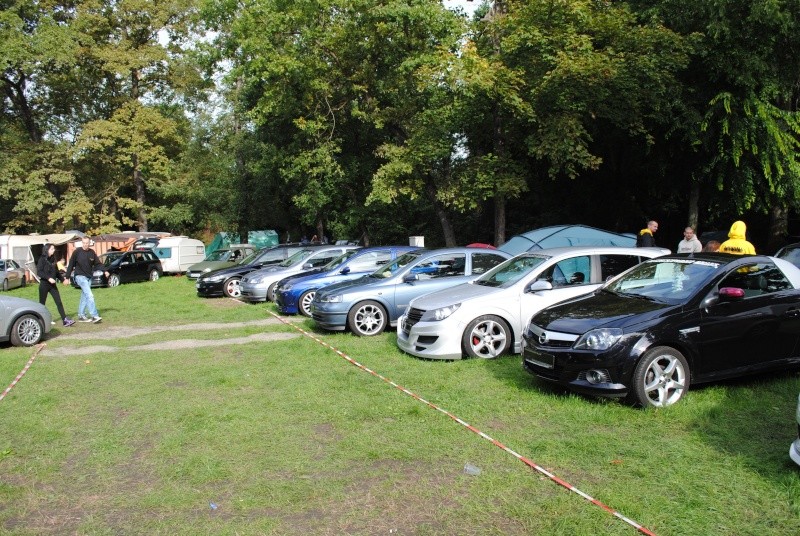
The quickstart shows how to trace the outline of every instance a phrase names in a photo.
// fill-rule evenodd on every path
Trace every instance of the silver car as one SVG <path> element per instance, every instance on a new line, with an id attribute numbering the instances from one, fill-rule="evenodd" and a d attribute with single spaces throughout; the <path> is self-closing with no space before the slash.
<path id="1" fill-rule="evenodd" d="M 0 281 L 2 284 L 2 290 L 7 291 L 12 288 L 23 287 L 26 285 L 26 270 L 19 265 L 14 259 L 0 259 Z"/>
<path id="2" fill-rule="evenodd" d="M 9 296 L 0 296 L 0 342 L 10 341 L 13 346 L 31 346 L 40 342 L 51 329 L 52 325 L 52 318 L 48 308 L 36 302 L 27 299 Z"/>
<path id="3" fill-rule="evenodd" d="M 275 301 L 275 293 L 278 282 L 288 276 L 315 270 L 321 271 L 324 266 L 345 252 L 354 249 L 359 249 L 359 246 L 341 246 L 319 246 L 307 247 L 295 253 L 281 263 L 269 266 L 249 273 L 242 278 L 240 284 L 241 293 L 239 299 L 243 301 L 254 302 Z"/>
<path id="4" fill-rule="evenodd" d="M 798 401 L 796 412 L 796 416 L 798 436 L 791 445 L 789 452 L 790 457 L 796 464 L 800 465 L 800 395 Z"/>

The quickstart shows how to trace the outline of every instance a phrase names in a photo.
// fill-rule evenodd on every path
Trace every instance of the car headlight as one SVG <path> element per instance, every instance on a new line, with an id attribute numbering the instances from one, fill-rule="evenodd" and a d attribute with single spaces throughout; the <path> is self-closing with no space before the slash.
<path id="1" fill-rule="evenodd" d="M 279 286 L 277 289 L 277 291 L 283 292 L 287 292 L 291 290 L 292 289 L 292 285 L 290 284 L 286 284 Z"/>
<path id="2" fill-rule="evenodd" d="M 201 278 L 205 281 L 210 282 L 219 282 L 226 278 L 224 277 L 226 276 L 213 275 L 211 276 Z"/>
<path id="3" fill-rule="evenodd" d="M 460 303 L 439 308 L 430 310 L 424 312 L 420 320 L 421 321 L 439 321 L 443 320 L 447 318 L 451 315 L 460 307 Z"/>
<path id="4" fill-rule="evenodd" d="M 607 350 L 617 342 L 623 335 L 622 329 L 618 328 L 602 328 L 590 330 L 581 336 L 574 346 L 575 349 L 600 350 Z"/>
<path id="5" fill-rule="evenodd" d="M 247 283 L 256 285 L 262 283 L 265 278 L 265 276 L 251 276 L 247 278 L 246 279 Z"/>
<path id="6" fill-rule="evenodd" d="M 320 302 L 325 303 L 338 303 L 342 302 L 343 296 L 341 295 L 333 294 L 321 295 L 317 294 Z"/>

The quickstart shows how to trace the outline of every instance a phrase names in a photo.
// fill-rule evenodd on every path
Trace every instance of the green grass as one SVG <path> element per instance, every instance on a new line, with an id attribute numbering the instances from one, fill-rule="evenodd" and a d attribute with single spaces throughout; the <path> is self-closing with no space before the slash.
<path id="1" fill-rule="evenodd" d="M 55 329 L 29 372 L 0 404 L 0 533 L 7 534 L 545 534 L 636 534 L 632 527 L 556 484 L 449 418 L 352 365 L 335 353 L 284 324 L 238 325 L 271 317 L 272 305 L 249 306 L 225 299 L 198 299 L 186 278 L 165 278 L 159 281 L 94 291 L 104 323 Z M 800 471 L 788 460 L 788 448 L 795 435 L 794 410 L 800 379 L 794 372 L 693 389 L 676 408 L 647 412 L 613 402 L 568 395 L 534 379 L 522 371 L 519 355 L 490 361 L 433 362 L 415 359 L 398 351 L 393 333 L 371 338 L 314 332 L 352 358 L 450 412 L 659 535 L 734 534 L 797 534 L 800 530 Z M 283 340 L 161 351 L 142 350 L 142 345 L 188 339 L 217 341 L 266 332 L 297 335 Z M 0 348 L 0 389 L 7 387 L 33 353 L 32 349 Z M 75 314 L 79 291 L 61 287 L 68 314 Z M 84 355 L 64 352 L 98 344 L 119 350 Z M 180 328 L 181 324 L 226 323 L 225 329 Z M 11 291 L 13 295 L 36 299 L 35 287 Z M 480 476 L 465 475 L 465 462 L 480 467 Z M 295 317 L 290 320 L 313 332 L 312 321 Z M 124 327 L 137 330 L 134 337 L 118 336 Z"/>

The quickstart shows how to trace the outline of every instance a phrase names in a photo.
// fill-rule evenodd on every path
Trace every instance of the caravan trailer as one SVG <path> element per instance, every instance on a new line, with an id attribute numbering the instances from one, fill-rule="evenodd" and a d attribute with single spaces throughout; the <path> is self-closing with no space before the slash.
<path id="1" fill-rule="evenodd" d="M 184 236 L 171 236 L 160 239 L 158 243 L 152 250 L 161 261 L 162 267 L 164 273 L 184 273 L 192 265 L 205 259 L 205 247 L 202 241 Z"/>

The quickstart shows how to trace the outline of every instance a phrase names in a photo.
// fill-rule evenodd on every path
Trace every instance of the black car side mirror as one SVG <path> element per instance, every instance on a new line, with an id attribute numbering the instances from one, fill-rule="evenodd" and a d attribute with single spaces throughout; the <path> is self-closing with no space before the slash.
<path id="1" fill-rule="evenodd" d="M 403 282 L 408 283 L 409 283 L 420 280 L 418 274 L 407 274 L 407 275 L 403 277 Z"/>
<path id="2" fill-rule="evenodd" d="M 340 270 L 341 275 L 342 274 L 346 274 L 350 273 L 351 270 L 350 267 L 345 267 Z"/>

